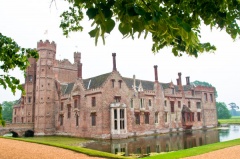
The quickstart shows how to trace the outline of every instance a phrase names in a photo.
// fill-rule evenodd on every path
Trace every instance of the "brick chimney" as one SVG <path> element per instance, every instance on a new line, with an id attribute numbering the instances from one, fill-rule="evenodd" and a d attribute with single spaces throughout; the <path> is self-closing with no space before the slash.
<path id="1" fill-rule="evenodd" d="M 113 71 L 117 71 L 116 64 L 116 53 L 112 53 L 113 61 Z"/>
<path id="2" fill-rule="evenodd" d="M 154 66 L 155 79 L 155 82 L 158 82 L 158 74 L 157 67 L 159 66 L 155 65 Z"/>
<path id="3" fill-rule="evenodd" d="M 175 79 L 177 80 L 177 85 L 179 85 L 179 79 Z"/>
<path id="4" fill-rule="evenodd" d="M 190 85 L 190 77 L 188 75 L 186 78 L 186 85 Z"/>
<path id="5" fill-rule="evenodd" d="M 178 77 L 179 81 L 179 85 L 182 85 L 181 74 L 181 72 L 178 73 L 179 79 Z"/>
<path id="6" fill-rule="evenodd" d="M 78 75 L 77 76 L 78 78 L 82 78 L 82 63 L 78 63 L 78 68 L 77 72 L 78 70 Z"/>

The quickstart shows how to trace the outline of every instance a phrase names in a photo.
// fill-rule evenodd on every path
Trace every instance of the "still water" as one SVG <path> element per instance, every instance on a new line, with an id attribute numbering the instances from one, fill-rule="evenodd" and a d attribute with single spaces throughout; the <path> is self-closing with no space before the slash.
<path id="1" fill-rule="evenodd" d="M 131 154 L 148 154 L 154 152 L 160 153 L 161 152 L 176 151 L 181 149 L 185 149 L 199 146 L 213 143 L 226 141 L 235 139 L 240 138 L 240 125 L 229 125 L 231 126 L 218 129 L 209 129 L 205 131 L 201 130 L 198 130 L 186 133 L 182 132 L 169 134 L 165 134 L 153 136 L 139 137 L 126 139 L 116 140 L 104 140 L 96 141 L 86 144 L 85 147 L 92 149 L 108 152 L 116 154 L 121 152 L 127 156 Z"/>

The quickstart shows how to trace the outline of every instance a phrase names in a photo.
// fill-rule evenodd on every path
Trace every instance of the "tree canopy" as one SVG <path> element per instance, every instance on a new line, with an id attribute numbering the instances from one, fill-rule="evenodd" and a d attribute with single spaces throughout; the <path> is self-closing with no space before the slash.
<path id="1" fill-rule="evenodd" d="M 2 113 L 2 107 L 0 103 L 0 126 L 3 125 L 1 126 L 5 126 L 5 121 L 3 120 Z"/>
<path id="2" fill-rule="evenodd" d="M 123 36 L 124 37 L 130 37 L 134 38 L 137 33 L 138 38 L 143 35 L 146 38 L 149 32 L 153 41 L 152 50 L 155 53 L 165 47 L 170 46 L 172 49 L 172 53 L 176 56 L 180 56 L 184 53 L 197 57 L 199 53 L 207 52 L 216 50 L 215 46 L 214 46 L 208 42 L 201 42 L 201 24 L 206 24 L 211 30 L 213 27 L 223 30 L 230 35 L 235 40 L 240 34 L 239 19 L 240 21 L 240 1 L 238 0 L 219 1 L 213 0 L 131 0 L 67 0 L 70 4 L 69 10 L 63 12 L 61 16 L 62 18 L 60 26 L 63 30 L 64 35 L 68 36 L 69 33 L 75 31 L 82 31 L 81 21 L 82 21 L 85 14 L 92 22 L 92 30 L 89 31 L 89 35 L 95 39 L 95 44 L 97 44 L 98 39 L 100 36 L 105 44 L 105 34 L 110 34 L 113 29 L 117 27 Z"/>
<path id="3" fill-rule="evenodd" d="M 39 56 L 36 50 L 32 49 L 23 48 L 18 45 L 14 40 L 8 37 L 3 35 L 0 32 L 0 68 L 3 72 L 3 74 L 0 74 L 0 86 L 3 86 L 4 89 L 9 88 L 10 88 L 14 95 L 17 89 L 21 90 L 24 95 L 24 90 L 21 83 L 19 79 L 9 74 L 9 71 L 14 69 L 15 68 L 19 68 L 21 72 L 22 70 L 24 73 L 26 69 L 29 65 L 29 63 L 28 58 L 32 57 L 34 58 L 38 58 Z M 5 122 L 2 115 L 2 108 L 0 104 L 0 125 L 5 125 Z"/>
<path id="4" fill-rule="evenodd" d="M 218 96 L 218 94 L 216 88 L 209 83 L 208 82 L 200 81 L 197 80 L 193 82 L 196 86 L 200 85 L 201 86 L 210 87 L 214 87 L 215 93 L 214 91 L 215 97 L 216 99 Z"/>
<path id="5" fill-rule="evenodd" d="M 17 101 L 4 101 L 2 104 L 2 116 L 3 120 L 10 122 L 12 122 L 12 115 L 13 109 L 13 105 L 16 104 Z"/>
<path id="6" fill-rule="evenodd" d="M 14 40 L 8 37 L 3 35 L 0 32 L 0 68 L 3 72 L 3 74 L 0 74 L 0 85 L 2 85 L 5 90 L 8 86 L 14 94 L 16 92 L 16 88 L 22 91 L 24 91 L 19 79 L 18 79 L 13 76 L 9 75 L 9 71 L 12 70 L 17 67 L 22 71 L 25 71 L 29 64 L 28 58 L 32 57 L 34 58 L 38 58 L 38 54 L 36 50 L 32 49 L 28 49 L 20 47 Z"/>
<path id="7" fill-rule="evenodd" d="M 217 113 L 218 119 L 227 119 L 231 118 L 231 115 L 228 109 L 227 108 L 226 104 L 222 102 L 216 102 Z"/>

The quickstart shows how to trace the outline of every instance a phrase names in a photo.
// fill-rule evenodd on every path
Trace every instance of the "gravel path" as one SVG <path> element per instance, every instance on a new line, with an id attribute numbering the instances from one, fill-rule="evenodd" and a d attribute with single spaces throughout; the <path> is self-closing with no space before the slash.
<path id="1" fill-rule="evenodd" d="M 79 153 L 73 151 L 55 147 L 44 145 L 32 143 L 20 141 L 8 139 L 0 138 L 0 159 L 103 159 L 103 158 L 87 156 L 87 155 Z M 235 146 L 219 150 L 196 156 L 184 158 L 185 159 L 240 159 L 240 154 L 239 156 L 240 149 L 240 145 L 236 146 Z"/>
<path id="2" fill-rule="evenodd" d="M 240 153 L 239 155 L 240 149 L 240 145 L 236 146 L 231 147 L 218 150 L 207 153 L 201 155 L 190 157 L 189 157 L 183 159 L 240 159 Z"/>
<path id="3" fill-rule="evenodd" d="M 0 159 L 103 159 L 103 158 L 87 156 L 87 155 L 68 150 L 60 148 L 44 145 L 26 142 L 8 139 L 0 138 Z"/>

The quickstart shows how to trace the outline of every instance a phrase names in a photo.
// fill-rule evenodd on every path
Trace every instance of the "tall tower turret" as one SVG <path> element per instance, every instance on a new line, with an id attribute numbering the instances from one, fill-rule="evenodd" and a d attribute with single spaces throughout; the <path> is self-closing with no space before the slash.
<path id="1" fill-rule="evenodd" d="M 80 63 L 81 61 L 81 53 L 79 52 L 74 52 L 74 63 Z"/>
<path id="2" fill-rule="evenodd" d="M 23 103 L 25 107 L 22 108 L 24 108 L 21 114 L 21 122 L 24 123 L 30 123 L 34 122 L 35 108 L 35 100 L 36 82 L 36 59 L 34 58 L 30 58 L 28 59 L 30 64 L 27 69 L 26 71 L 26 75 L 24 89 L 26 93 L 26 95 L 22 97 L 23 99 Z"/>
<path id="3" fill-rule="evenodd" d="M 35 119 L 34 123 L 35 133 L 41 135 L 50 135 L 54 133 L 55 131 L 55 109 L 57 108 L 55 105 L 55 98 L 54 94 L 56 90 L 55 91 L 54 84 L 54 75 L 53 68 L 55 60 L 56 50 L 56 46 L 55 42 L 51 42 L 51 44 L 47 39 L 45 42 L 41 41 L 40 40 L 37 44 L 37 50 L 39 54 L 39 58 L 37 62 L 36 84 L 36 92 L 35 113 Z"/>

